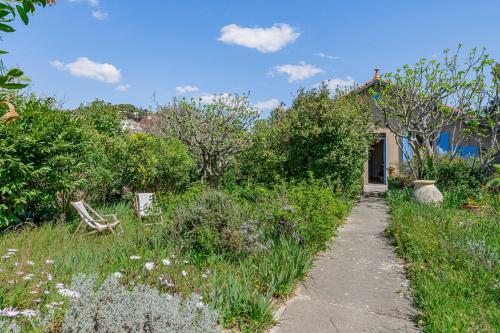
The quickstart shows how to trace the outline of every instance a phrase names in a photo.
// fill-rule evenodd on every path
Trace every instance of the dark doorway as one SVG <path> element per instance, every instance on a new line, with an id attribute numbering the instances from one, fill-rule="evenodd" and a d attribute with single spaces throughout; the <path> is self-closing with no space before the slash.
<path id="1" fill-rule="evenodd" d="M 385 134 L 380 136 L 380 140 L 374 143 L 370 152 L 368 164 L 368 175 L 369 183 L 385 184 L 386 180 L 385 169 Z"/>

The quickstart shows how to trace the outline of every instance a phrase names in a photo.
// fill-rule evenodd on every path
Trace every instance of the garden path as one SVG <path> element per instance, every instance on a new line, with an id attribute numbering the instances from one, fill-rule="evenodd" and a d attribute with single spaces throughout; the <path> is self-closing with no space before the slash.
<path id="1" fill-rule="evenodd" d="M 299 288 L 296 296 L 285 304 L 278 312 L 279 325 L 271 329 L 271 333 L 370 332 L 419 332 L 412 319 L 416 313 L 411 306 L 411 301 L 408 296 L 408 282 L 404 275 L 402 262 L 397 258 L 391 245 L 383 233 L 388 224 L 388 208 L 384 199 L 379 196 L 384 187 L 371 186 L 365 189 L 365 194 L 354 208 L 352 213 L 345 225 L 341 227 L 332 247 L 318 258 L 306 281 Z"/>

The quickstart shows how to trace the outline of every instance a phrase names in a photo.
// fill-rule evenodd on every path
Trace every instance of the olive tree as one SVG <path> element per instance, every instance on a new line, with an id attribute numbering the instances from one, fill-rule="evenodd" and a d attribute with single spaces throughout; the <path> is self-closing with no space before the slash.
<path id="1" fill-rule="evenodd" d="M 438 152 L 436 143 L 441 132 L 448 128 L 454 128 L 452 135 L 451 160 L 455 157 L 464 143 L 474 140 L 484 142 L 479 139 L 498 130 L 498 115 L 493 112 L 486 112 L 486 107 L 492 99 L 490 90 L 491 79 L 487 76 L 494 63 L 485 50 L 472 49 L 462 60 L 460 44 L 455 54 L 445 49 L 442 62 L 422 58 L 414 66 L 406 65 L 392 73 L 385 74 L 378 90 L 373 90 L 375 103 L 384 116 L 385 124 L 395 135 L 399 146 L 403 151 L 403 140 L 407 139 L 411 150 L 411 156 L 406 156 L 414 178 L 422 178 L 425 162 L 436 157 Z"/>
<path id="2" fill-rule="evenodd" d="M 228 166 L 232 158 L 247 149 L 250 145 L 251 138 L 248 131 L 258 116 L 257 110 L 251 106 L 247 95 L 215 95 L 211 103 L 205 103 L 200 99 L 175 98 L 171 104 L 158 108 L 158 120 L 153 127 L 153 131 L 158 134 L 175 137 L 187 145 L 193 155 L 197 158 L 198 164 L 197 170 L 202 182 L 207 182 L 214 187 L 219 184 L 221 177 Z"/>

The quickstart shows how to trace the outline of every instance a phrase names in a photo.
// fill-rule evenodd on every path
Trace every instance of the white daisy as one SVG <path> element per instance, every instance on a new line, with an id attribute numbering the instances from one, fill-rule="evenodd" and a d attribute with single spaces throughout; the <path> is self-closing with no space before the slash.
<path id="1" fill-rule="evenodd" d="M 129 257 L 131 258 L 129 259 L 134 260 L 139 260 L 142 258 L 140 256 L 134 255 Z"/>
<path id="2" fill-rule="evenodd" d="M 145 263 L 144 267 L 149 271 L 153 270 L 155 268 L 155 264 L 152 262 L 149 262 Z"/>
<path id="3" fill-rule="evenodd" d="M 34 310 L 26 309 L 20 312 L 21 315 L 26 318 L 30 318 L 38 316 L 38 312 Z"/>
<path id="4" fill-rule="evenodd" d="M 46 258 L 45 263 L 49 265 L 54 264 L 55 261 L 51 259 L 47 259 Z"/>
<path id="5" fill-rule="evenodd" d="M 80 293 L 76 291 L 71 290 L 62 288 L 58 290 L 58 293 L 63 296 L 73 298 L 78 298 L 80 297 Z"/>
<path id="6" fill-rule="evenodd" d="M 112 274 L 114 275 L 113 276 L 118 279 L 119 279 L 124 275 L 120 272 L 116 272 Z"/>
<path id="7" fill-rule="evenodd" d="M 182 276 L 185 276 L 183 277 L 187 276 L 188 272 L 187 274 L 187 271 L 184 270 L 181 272 Z"/>
<path id="8" fill-rule="evenodd" d="M 28 266 L 33 266 L 36 264 L 32 261 L 27 261 L 26 264 Z"/>
<path id="9" fill-rule="evenodd" d="M 163 265 L 168 266 L 172 263 L 171 262 L 169 259 L 162 259 L 162 261 Z"/>
<path id="10" fill-rule="evenodd" d="M 8 308 L 4 308 L 4 309 L 0 311 L 0 315 L 4 316 L 5 317 L 13 318 L 17 316 L 19 313 L 19 311 L 15 308 L 10 307 Z"/>

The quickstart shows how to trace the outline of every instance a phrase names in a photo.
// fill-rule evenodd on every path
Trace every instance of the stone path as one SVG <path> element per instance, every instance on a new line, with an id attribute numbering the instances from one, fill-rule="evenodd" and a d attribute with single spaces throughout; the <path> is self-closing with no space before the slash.
<path id="1" fill-rule="evenodd" d="M 396 258 L 394 251 L 383 233 L 388 224 L 387 205 L 379 195 L 380 187 L 365 188 L 366 193 L 354 209 L 346 224 L 340 228 L 332 248 L 320 256 L 306 281 L 299 289 L 296 296 L 288 302 L 279 312 L 279 325 L 271 329 L 271 333 L 367 332 L 419 332 L 411 319 L 415 314 L 407 294 L 408 283 L 404 275 L 402 262 Z"/>

